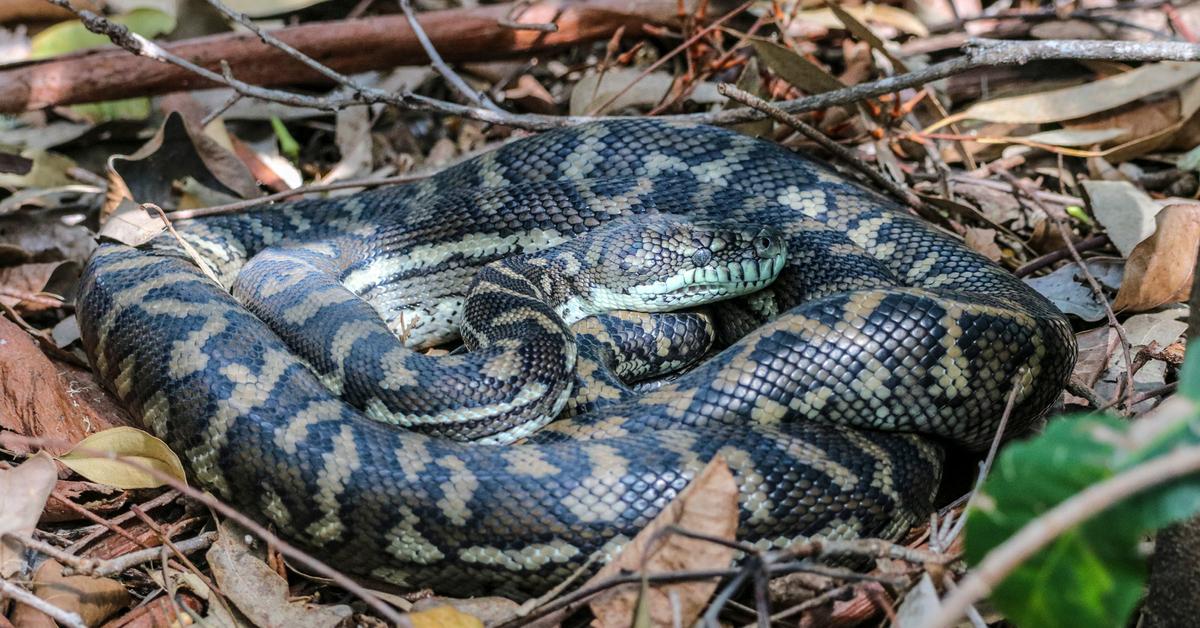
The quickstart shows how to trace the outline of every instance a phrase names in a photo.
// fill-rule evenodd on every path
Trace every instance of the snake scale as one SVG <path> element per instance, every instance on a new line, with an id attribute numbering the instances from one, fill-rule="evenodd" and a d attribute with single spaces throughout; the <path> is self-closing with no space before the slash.
<path id="1" fill-rule="evenodd" d="M 99 378 L 184 460 L 192 481 L 348 571 L 406 586 L 457 594 L 537 595 L 592 561 L 602 563 L 638 532 L 717 454 L 725 458 L 740 483 L 739 537 L 767 549 L 805 536 L 894 538 L 931 512 L 945 445 L 977 449 L 991 441 L 1011 390 L 1017 390 L 1009 428 L 1019 432 L 1045 411 L 1064 386 L 1075 361 L 1075 341 L 1064 315 L 1010 274 L 892 203 L 785 148 L 727 130 L 644 119 L 619 119 L 557 130 L 515 141 L 414 184 L 176 223 L 189 251 L 165 234 L 139 248 L 104 242 L 85 268 L 77 309 L 84 345 Z M 596 403 L 512 446 L 467 443 L 421 432 L 427 418 L 456 420 L 521 392 L 467 384 L 465 369 L 497 366 L 457 353 L 439 358 L 387 344 L 394 331 L 411 348 L 428 347 L 454 338 L 468 290 L 484 265 L 560 245 L 615 221 L 644 213 L 761 225 L 783 235 L 788 260 L 770 287 L 728 303 L 732 345 L 649 392 L 592 390 Z M 358 388 L 369 379 L 421 406 L 408 430 L 385 424 L 398 402 Z M 272 299 L 284 320 L 274 330 L 248 309 Z M 538 323 L 541 315 L 518 307 L 505 324 Z M 308 342 L 327 360 L 299 359 L 290 347 Z M 256 261 L 271 257 L 292 260 L 284 268 Z"/>

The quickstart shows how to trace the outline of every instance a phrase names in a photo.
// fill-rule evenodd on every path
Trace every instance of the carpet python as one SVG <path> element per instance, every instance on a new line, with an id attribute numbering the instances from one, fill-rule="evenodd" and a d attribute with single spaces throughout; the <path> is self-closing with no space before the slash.
<path id="1" fill-rule="evenodd" d="M 1064 315 L 1012 275 L 891 203 L 792 151 L 727 130 L 644 119 L 619 119 L 558 130 L 518 140 L 414 184 L 180 222 L 174 226 L 187 248 L 166 234 L 139 248 L 103 242 L 85 268 L 77 310 L 84 346 L 100 379 L 185 461 L 191 480 L 344 570 L 407 587 L 429 587 L 446 594 L 534 595 L 612 557 L 717 454 L 728 462 L 740 485 L 739 537 L 766 550 L 806 536 L 895 538 L 931 512 L 945 446 L 979 449 L 991 441 L 1011 390 L 1017 390 L 1008 428 L 1019 433 L 1044 411 L 1062 390 L 1075 361 L 1075 341 Z M 664 323 L 687 334 L 724 337 L 730 345 L 674 379 L 637 393 L 610 375 L 591 382 L 577 412 L 509 446 L 463 442 L 438 433 L 440 421 L 471 425 L 474 411 L 507 403 L 524 392 L 503 389 L 513 366 L 459 352 L 434 357 L 418 351 L 462 337 L 473 343 L 467 293 L 485 265 L 562 245 L 609 223 L 642 214 L 762 226 L 782 235 L 787 261 L 771 286 L 712 310 L 723 332 L 699 331 L 687 312 Z M 592 339 L 638 329 L 646 320 L 620 314 L 581 322 Z M 519 306 L 507 323 L 563 328 Z M 604 370 L 603 358 L 576 361 L 580 380 Z"/>

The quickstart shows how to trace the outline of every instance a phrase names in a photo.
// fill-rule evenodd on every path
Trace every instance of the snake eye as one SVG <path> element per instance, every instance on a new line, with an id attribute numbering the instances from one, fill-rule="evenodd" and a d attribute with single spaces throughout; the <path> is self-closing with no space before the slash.
<path id="1" fill-rule="evenodd" d="M 755 250 L 758 255 L 763 256 L 773 255 L 776 251 L 778 247 L 778 239 L 772 236 L 760 234 L 755 238 L 754 243 Z"/>
<path id="2" fill-rule="evenodd" d="M 704 266 L 710 262 L 713 256 L 712 252 L 706 248 L 696 250 L 692 257 L 693 266 L 699 267 Z"/>

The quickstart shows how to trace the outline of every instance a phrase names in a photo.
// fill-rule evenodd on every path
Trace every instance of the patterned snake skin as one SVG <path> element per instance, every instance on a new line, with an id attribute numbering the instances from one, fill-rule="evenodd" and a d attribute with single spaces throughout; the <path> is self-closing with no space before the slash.
<path id="1" fill-rule="evenodd" d="M 727 131 L 642 119 L 589 124 L 517 141 L 413 185 L 185 222 L 175 227 L 222 285 L 213 282 L 168 235 L 139 248 L 103 243 L 86 267 L 77 311 L 86 350 L 100 378 L 185 460 L 192 480 L 341 568 L 409 587 L 429 587 L 448 594 L 536 594 L 618 551 L 717 454 L 726 459 L 741 486 L 739 536 L 766 549 L 811 535 L 896 537 L 929 513 L 940 477 L 941 443 L 977 449 L 991 440 L 1014 382 L 1020 383 L 1009 429 L 1022 430 L 1051 404 L 1074 366 L 1075 345 L 1068 322 L 1053 306 L 1005 271 L 891 204 L 784 148 Z M 475 409 L 512 399 L 501 375 L 487 387 L 490 363 L 472 362 L 471 353 L 434 357 L 394 346 L 394 331 L 412 348 L 452 340 L 471 281 L 485 263 L 563 243 L 621 216 L 659 213 L 764 225 L 784 234 L 788 262 L 770 288 L 731 303 L 733 326 L 774 317 L 698 367 L 647 393 L 633 394 L 596 381 L 584 414 L 553 423 L 524 442 L 509 446 L 465 443 L 383 424 L 403 404 L 414 404 L 408 424 L 420 428 L 424 417 L 460 420 Z M 275 297 L 281 318 L 274 331 L 230 294 L 252 305 Z M 306 261 L 283 269 L 248 261 L 256 255 Z M 308 342 L 323 360 L 297 358 L 292 348 Z M 346 308 L 369 308 L 374 328 Z M 388 394 L 358 389 L 369 379 Z M 584 379 L 595 365 L 579 361 Z"/>

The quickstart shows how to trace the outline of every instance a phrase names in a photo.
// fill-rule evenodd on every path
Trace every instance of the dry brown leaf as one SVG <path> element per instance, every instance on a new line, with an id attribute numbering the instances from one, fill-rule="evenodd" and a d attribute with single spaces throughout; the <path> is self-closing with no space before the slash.
<path id="1" fill-rule="evenodd" d="M 46 450 L 54 454 L 62 453 L 88 434 L 114 426 L 131 424 L 131 420 L 100 387 L 88 372 L 52 362 L 45 356 L 26 332 L 7 320 L 0 318 L 0 427 L 28 437 L 43 437 L 47 439 Z"/>
<path id="2" fill-rule="evenodd" d="M 80 616 L 86 626 L 96 626 L 130 603 L 130 596 L 123 585 L 114 579 L 82 575 L 64 576 L 62 565 L 54 560 L 47 560 L 36 570 L 33 581 L 33 592 L 39 597 L 57 607 Z M 41 619 L 42 613 L 30 607 L 19 605 L 13 618 L 14 624 L 19 626 L 32 625 Z M 47 625 L 54 625 L 52 621 Z"/>
<path id="3" fill-rule="evenodd" d="M 751 42 L 759 59 L 769 68 L 790 84 L 811 94 L 826 92 L 846 87 L 837 78 L 796 51 L 772 41 L 752 37 Z"/>
<path id="4" fill-rule="evenodd" d="M 1197 254 L 1197 244 L 1200 240 L 1200 203 L 1182 203 L 1167 206 L 1156 217 L 1155 233 L 1137 245 L 1128 258 L 1124 280 L 1113 304 L 1114 310 L 1144 311 L 1169 303 L 1187 300 L 1192 281 Z"/>
<path id="5" fill-rule="evenodd" d="M 1002 251 L 996 243 L 996 230 L 987 228 L 967 227 L 964 236 L 964 240 L 968 247 L 993 261 L 999 261 L 1002 257 Z"/>
<path id="6" fill-rule="evenodd" d="M 738 487 L 723 457 L 717 456 L 696 477 L 688 487 L 626 545 L 617 558 L 593 576 L 585 587 L 627 571 L 650 573 L 727 568 L 732 560 L 733 550 L 726 546 L 673 534 L 659 536 L 652 547 L 646 547 L 658 531 L 667 526 L 675 526 L 694 532 L 729 540 L 735 540 L 738 518 Z M 692 625 L 717 587 L 717 580 L 687 582 L 651 588 L 646 592 L 642 610 L 648 614 L 651 626 L 674 625 L 677 610 L 681 625 Z M 597 596 L 589 604 L 596 618 L 595 627 L 629 626 L 639 605 L 639 586 L 616 587 Z"/>
<path id="7" fill-rule="evenodd" d="M 1177 87 L 1200 76 L 1200 63 L 1163 62 L 1145 65 L 1131 71 L 1072 87 L 980 102 L 936 125 L 943 126 L 951 121 L 973 119 L 1001 122 L 1047 123 L 1075 119 L 1112 109 L 1156 93 Z"/>
<path id="8" fill-rule="evenodd" d="M 428 611 L 441 607 L 449 606 L 460 612 L 472 617 L 487 624 L 500 623 L 512 617 L 520 607 L 516 602 L 503 597 L 485 597 L 460 599 L 439 597 L 424 598 L 412 604 L 412 612 Z"/>
<path id="9" fill-rule="evenodd" d="M 140 203 L 154 203 L 168 208 L 173 206 L 173 185 L 188 175 L 203 185 L 216 191 L 245 198 L 255 197 L 261 194 L 254 178 L 234 153 L 228 150 L 202 130 L 198 130 L 187 124 L 180 113 L 172 110 L 158 131 L 148 142 L 131 155 L 114 155 L 108 159 L 108 178 L 110 185 L 102 216 L 112 215 L 124 197 Z"/>
<path id="10" fill-rule="evenodd" d="M 0 535 L 9 534 L 24 538 L 31 535 L 47 499 L 57 480 L 57 469 L 55 463 L 46 454 L 38 454 L 14 469 L 0 469 Z M 8 578 L 21 571 L 24 563 L 24 546 L 18 542 L 4 539 L 0 541 L 0 578 Z"/>
<path id="11" fill-rule="evenodd" d="M 252 552 L 243 540 L 243 532 L 223 521 L 220 525 L 218 541 L 205 553 L 215 579 L 224 595 L 256 626 L 262 628 L 309 626 L 314 628 L 340 626 L 348 623 L 352 615 L 350 607 L 342 605 L 314 605 L 289 601 L 288 583 Z"/>

